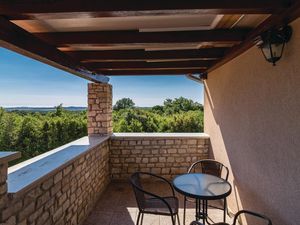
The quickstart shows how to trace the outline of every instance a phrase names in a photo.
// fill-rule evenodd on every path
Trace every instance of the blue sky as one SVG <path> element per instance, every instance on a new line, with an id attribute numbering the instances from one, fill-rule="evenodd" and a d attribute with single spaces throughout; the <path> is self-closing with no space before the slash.
<path id="1" fill-rule="evenodd" d="M 0 48 L 0 106 L 8 107 L 9 106 L 55 106 L 61 103 L 65 106 L 86 106 L 87 85 L 88 81 L 63 71 L 2 48 Z M 182 96 L 203 103 L 203 86 L 182 76 L 127 76 L 123 77 L 119 76 L 110 78 L 110 82 L 113 86 L 113 101 L 126 97 L 132 98 L 136 105 L 141 106 L 151 106 L 163 103 L 166 98 L 174 98 Z"/>

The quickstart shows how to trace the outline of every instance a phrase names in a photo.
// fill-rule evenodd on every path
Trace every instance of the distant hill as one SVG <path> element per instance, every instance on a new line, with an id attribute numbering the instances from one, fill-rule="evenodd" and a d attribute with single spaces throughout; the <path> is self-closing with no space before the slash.
<path id="1" fill-rule="evenodd" d="M 4 107 L 5 110 L 9 112 L 14 111 L 34 112 L 48 112 L 55 111 L 55 107 Z M 70 111 L 83 111 L 88 109 L 85 107 L 81 107 L 71 106 L 69 107 L 63 107 L 65 110 Z M 153 107 L 135 107 L 139 109 L 149 110 Z"/>
<path id="2" fill-rule="evenodd" d="M 55 107 L 6 107 L 8 108 L 3 108 L 7 111 L 18 111 L 35 112 L 48 112 L 55 111 Z M 65 110 L 70 111 L 82 111 L 88 109 L 85 107 L 79 107 L 72 106 L 68 107 L 63 107 Z"/>

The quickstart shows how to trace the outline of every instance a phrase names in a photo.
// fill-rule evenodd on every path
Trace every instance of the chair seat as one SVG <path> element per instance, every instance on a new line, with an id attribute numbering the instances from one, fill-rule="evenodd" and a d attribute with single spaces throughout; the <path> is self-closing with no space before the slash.
<path id="1" fill-rule="evenodd" d="M 161 200 L 156 198 L 151 198 L 146 200 L 144 209 L 143 210 L 144 213 L 158 214 L 165 215 L 171 215 L 170 211 L 166 204 Z M 165 197 L 163 198 L 170 206 L 172 211 L 172 215 L 177 214 L 178 212 L 179 202 L 177 198 L 178 197 Z"/>

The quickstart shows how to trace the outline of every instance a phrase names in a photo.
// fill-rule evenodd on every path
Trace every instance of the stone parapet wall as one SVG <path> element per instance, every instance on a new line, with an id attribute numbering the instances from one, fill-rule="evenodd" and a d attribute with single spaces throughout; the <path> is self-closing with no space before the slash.
<path id="1" fill-rule="evenodd" d="M 94 83 L 89 83 L 88 86 L 88 135 L 110 135 L 112 132 L 112 87 L 110 84 Z"/>
<path id="2" fill-rule="evenodd" d="M 151 172 L 170 179 L 179 174 L 185 173 L 190 165 L 197 160 L 208 158 L 209 137 L 204 134 L 126 134 L 118 133 L 108 137 L 86 137 L 73 142 L 40 156 L 22 163 L 8 169 L 8 161 L 0 161 L 0 225 L 51 225 L 80 225 L 89 214 L 100 195 L 105 189 L 111 179 L 127 179 L 133 172 L 140 171 Z M 50 164 L 61 159 L 61 164 Z M 38 173 L 41 174 L 39 178 L 33 177 Z M 48 168 L 48 172 L 43 172 Z"/>
<path id="3" fill-rule="evenodd" d="M 28 190 L 10 195 L 10 193 L 6 194 L 5 198 L 1 197 L 1 201 L 0 224 L 37 225 L 46 225 L 50 224 L 57 225 L 72 225 L 81 224 L 92 209 L 102 191 L 104 190 L 109 182 L 109 151 L 108 140 L 88 150 L 77 158 L 66 163 L 59 170 L 52 174 L 43 178 L 42 182 L 35 182 Z M 5 177 L 3 175 L 5 168 L 1 167 L 1 182 Z M 2 191 L 2 184 L 0 188 Z"/>
<path id="4" fill-rule="evenodd" d="M 7 163 L 0 163 L 0 213 L 5 206 L 5 204 L 7 196 L 7 182 L 6 184 L 7 176 Z"/>
<path id="5" fill-rule="evenodd" d="M 137 171 L 148 172 L 154 173 L 169 179 L 177 175 L 188 172 L 186 171 L 192 163 L 198 160 L 208 158 L 209 141 L 209 137 L 205 135 L 182 135 L 171 134 L 166 136 L 153 134 L 154 135 L 146 135 L 141 133 L 136 136 L 124 134 L 117 134 L 111 137 L 110 142 L 110 165 L 111 171 L 110 171 L 112 179 L 126 179 L 133 173 Z"/>
<path id="6" fill-rule="evenodd" d="M 22 155 L 21 154 L 17 152 L 0 152 L 0 224 L 2 225 L 1 212 L 4 210 L 7 205 L 8 196 L 7 193 L 8 188 L 7 182 L 8 164 L 9 162 L 18 158 Z"/>

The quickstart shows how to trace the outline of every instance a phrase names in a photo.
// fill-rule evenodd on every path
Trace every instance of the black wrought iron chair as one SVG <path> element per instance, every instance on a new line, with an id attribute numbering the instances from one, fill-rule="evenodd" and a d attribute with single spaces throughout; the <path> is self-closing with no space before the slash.
<path id="1" fill-rule="evenodd" d="M 242 210 L 238 212 L 237 213 L 234 218 L 234 220 L 232 225 L 238 225 L 237 222 L 239 218 L 242 214 L 248 215 L 255 218 L 257 220 L 255 221 L 260 220 L 264 225 L 272 225 L 272 221 L 267 217 L 261 214 L 247 210 Z M 197 221 L 193 221 L 190 225 L 203 225 L 203 224 Z M 214 224 L 210 224 L 213 225 L 230 225 L 227 223 L 216 223 Z M 251 221 L 250 223 L 246 223 L 249 225 L 251 225 Z"/>
<path id="2" fill-rule="evenodd" d="M 226 166 L 219 162 L 211 159 L 203 159 L 205 160 L 200 160 L 194 163 L 189 167 L 188 172 L 189 173 L 201 173 L 213 175 L 225 179 L 227 182 L 229 174 L 229 170 Z M 227 202 L 225 197 L 223 203 L 223 208 L 211 205 L 207 205 L 210 207 L 224 210 L 223 221 L 224 222 L 226 222 Z M 193 198 L 189 198 L 185 196 L 184 199 L 184 210 L 183 221 L 184 225 L 185 225 L 186 211 L 186 205 L 187 201 L 190 202 L 195 202 Z"/>
<path id="3" fill-rule="evenodd" d="M 176 225 L 176 216 L 179 224 L 180 224 L 178 213 L 179 203 L 178 199 L 175 195 L 175 193 L 172 185 L 169 181 L 164 178 L 151 173 L 140 172 L 136 172 L 131 176 L 130 181 L 132 185 L 135 195 L 139 211 L 137 220 L 136 225 L 142 225 L 143 219 L 144 214 L 148 214 L 161 215 L 170 216 L 172 220 L 172 225 Z M 171 196 L 159 196 L 146 190 L 143 186 L 142 181 L 143 181 L 142 176 L 147 176 L 148 180 L 154 179 L 162 181 L 167 184 L 171 192 Z M 141 219 L 141 224 L 140 222 Z"/>

